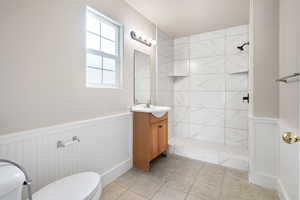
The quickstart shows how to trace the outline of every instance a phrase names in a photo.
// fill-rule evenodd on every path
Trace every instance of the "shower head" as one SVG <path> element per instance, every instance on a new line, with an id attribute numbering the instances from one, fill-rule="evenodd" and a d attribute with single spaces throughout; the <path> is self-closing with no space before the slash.
<path id="1" fill-rule="evenodd" d="M 247 45 L 250 45 L 250 42 L 245 42 L 247 43 L 244 43 L 240 46 L 237 47 L 237 49 L 241 50 L 239 51 L 244 51 L 245 49 L 243 48 Z"/>

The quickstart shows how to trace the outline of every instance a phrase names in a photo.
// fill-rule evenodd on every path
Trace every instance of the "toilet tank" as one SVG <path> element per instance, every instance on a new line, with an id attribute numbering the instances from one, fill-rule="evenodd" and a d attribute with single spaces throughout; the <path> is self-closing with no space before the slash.
<path id="1" fill-rule="evenodd" d="M 23 184 L 25 180 L 25 177 L 21 170 L 20 170 L 16 167 L 6 163 L 1 163 L 0 161 L 0 200 L 21 200 L 22 194 L 22 190 Z"/>

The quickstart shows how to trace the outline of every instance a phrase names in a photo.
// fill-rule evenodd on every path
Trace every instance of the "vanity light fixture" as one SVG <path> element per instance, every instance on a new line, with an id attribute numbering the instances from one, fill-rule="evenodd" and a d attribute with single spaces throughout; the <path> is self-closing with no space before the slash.
<path id="1" fill-rule="evenodd" d="M 156 43 L 156 40 L 154 40 L 150 38 L 149 38 L 145 35 L 137 31 L 131 31 L 130 34 L 132 39 L 137 41 L 149 47 L 153 46 L 151 45 L 156 45 L 157 41 Z"/>

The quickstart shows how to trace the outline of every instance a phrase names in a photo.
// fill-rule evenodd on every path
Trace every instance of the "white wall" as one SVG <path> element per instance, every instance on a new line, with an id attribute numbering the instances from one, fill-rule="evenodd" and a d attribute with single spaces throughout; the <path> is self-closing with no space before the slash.
<path id="1" fill-rule="evenodd" d="M 289 75 L 300 71 L 300 27 L 299 18 L 300 2 L 296 0 L 280 0 L 279 3 L 280 8 L 279 11 L 279 54 L 279 77 Z M 300 168 L 300 153 L 299 144 L 291 144 L 293 145 L 285 144 L 280 138 L 279 155 L 279 178 L 281 185 L 281 190 L 286 194 L 285 198 L 291 200 L 300 200 Z M 300 120 L 299 116 L 300 112 L 299 104 L 300 100 L 300 92 L 299 81 L 295 81 L 287 84 L 279 84 L 279 115 L 280 119 L 279 121 L 280 131 L 279 136 L 286 132 L 290 131 L 299 136 L 299 126 Z"/>
<path id="2" fill-rule="evenodd" d="M 250 35 L 251 51 L 250 55 L 251 59 L 250 70 L 250 95 L 251 99 L 250 103 L 250 115 L 257 117 L 261 117 L 278 118 L 278 85 L 275 81 L 278 76 L 278 0 L 251 0 L 250 23 Z"/>
<path id="3" fill-rule="evenodd" d="M 248 138 L 248 104 L 242 101 L 242 96 L 247 96 L 248 90 L 248 73 L 234 74 L 230 73 L 248 70 L 248 64 L 249 60 L 248 47 L 245 47 L 245 51 L 240 51 L 236 47 L 249 40 L 248 35 L 248 25 L 243 25 L 212 32 L 204 33 L 182 38 L 177 38 L 174 42 L 174 67 L 175 73 L 188 73 L 187 77 L 178 78 L 174 80 L 175 123 L 174 130 L 176 136 L 183 137 L 188 137 L 197 140 L 212 142 L 232 146 L 239 147 L 247 150 Z"/>
<path id="4" fill-rule="evenodd" d="M 0 25 L 1 29 L 0 34 L 0 90 L 1 94 L 0 103 L 0 134 L 4 134 L 68 122 L 81 120 L 128 111 L 128 107 L 133 103 L 133 53 L 136 48 L 152 56 L 152 63 L 155 63 L 155 48 L 150 48 L 130 39 L 129 30 L 133 29 L 140 30 L 148 36 L 155 39 L 155 26 L 121 0 L 45 0 L 41 1 L 35 0 L 5 0 L 0 2 Z M 86 89 L 85 72 L 85 9 L 87 4 L 124 25 L 125 33 L 124 37 L 125 43 L 124 52 L 123 89 Z"/>

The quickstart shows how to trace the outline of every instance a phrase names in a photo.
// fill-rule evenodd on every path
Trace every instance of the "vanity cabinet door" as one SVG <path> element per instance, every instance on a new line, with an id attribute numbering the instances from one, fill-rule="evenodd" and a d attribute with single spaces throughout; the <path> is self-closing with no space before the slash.
<path id="1" fill-rule="evenodd" d="M 168 131 L 167 122 L 166 120 L 158 123 L 155 123 L 151 125 L 151 157 L 152 159 L 156 157 L 167 150 L 168 140 Z"/>
<path id="2" fill-rule="evenodd" d="M 167 150 L 168 142 L 168 126 L 167 121 L 161 121 L 163 122 L 159 123 L 158 130 L 159 128 L 158 139 L 158 148 L 159 154 L 160 154 L 166 151 Z"/>
<path id="3" fill-rule="evenodd" d="M 159 154 L 159 145 L 158 140 L 159 142 L 160 123 L 156 123 L 151 125 L 151 159 L 152 159 L 158 156 Z"/>

